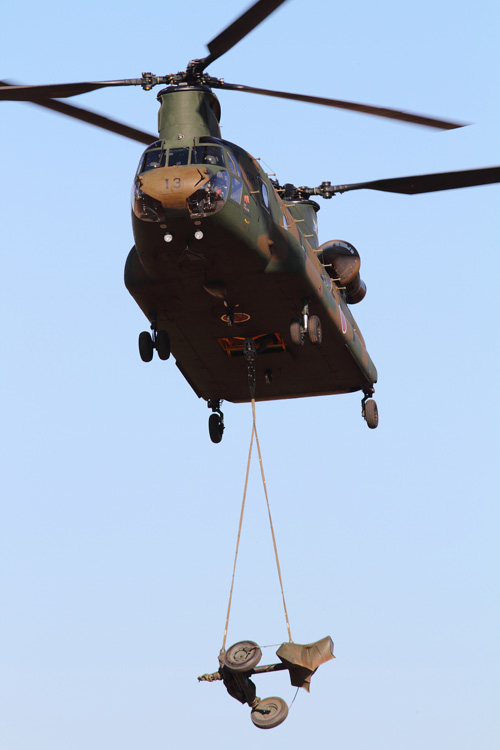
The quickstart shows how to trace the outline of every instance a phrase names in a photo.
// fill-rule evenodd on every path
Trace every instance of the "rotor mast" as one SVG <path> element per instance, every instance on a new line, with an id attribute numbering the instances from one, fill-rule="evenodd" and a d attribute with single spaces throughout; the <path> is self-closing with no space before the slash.
<path id="1" fill-rule="evenodd" d="M 193 142 L 194 138 L 205 136 L 222 137 L 219 125 L 221 110 L 219 101 L 209 87 L 201 85 L 184 85 L 172 86 L 162 90 L 157 97 L 160 104 L 160 109 L 158 115 L 158 122 L 159 138 L 172 142 L 179 141 L 179 145 Z"/>

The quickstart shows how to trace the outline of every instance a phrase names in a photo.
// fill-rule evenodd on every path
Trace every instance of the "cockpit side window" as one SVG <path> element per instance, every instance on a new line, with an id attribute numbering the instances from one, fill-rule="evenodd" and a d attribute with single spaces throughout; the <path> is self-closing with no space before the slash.
<path id="1" fill-rule="evenodd" d="M 228 151 L 227 153 L 227 157 L 229 166 L 231 172 L 241 178 L 242 174 L 241 173 L 241 169 L 238 163 L 232 153 Z"/>
<path id="2" fill-rule="evenodd" d="M 243 185 L 241 181 L 233 176 L 232 179 L 230 198 L 240 205 L 242 196 Z"/>
<path id="3" fill-rule="evenodd" d="M 225 166 L 222 148 L 217 146 L 209 145 L 207 146 L 197 146 L 193 147 L 193 150 L 191 164 L 208 164 L 223 167 Z"/>

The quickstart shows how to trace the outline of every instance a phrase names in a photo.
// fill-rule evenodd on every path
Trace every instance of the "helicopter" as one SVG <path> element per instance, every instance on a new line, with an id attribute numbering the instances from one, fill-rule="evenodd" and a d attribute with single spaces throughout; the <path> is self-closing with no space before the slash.
<path id="1" fill-rule="evenodd" d="M 258 161 L 239 146 L 220 137 L 220 105 L 213 89 L 254 93 L 348 109 L 446 130 L 462 126 L 458 123 L 347 102 L 231 84 L 207 75 L 206 68 L 241 40 L 284 2 L 260 0 L 208 44 L 209 56 L 191 61 L 185 71 L 161 77 L 145 73 L 138 79 L 38 86 L 0 86 L 1 99 L 30 101 L 147 144 L 134 178 L 132 220 L 135 243 L 125 265 L 125 285 L 150 322 L 151 332 L 143 331 L 139 337 L 140 359 L 150 362 L 155 351 L 162 361 L 173 355 L 183 376 L 211 410 L 208 433 L 215 444 L 221 441 L 225 426 L 221 407 L 222 401 L 247 402 L 253 397 L 247 380 L 257 377 L 255 399 L 266 400 L 356 392 L 362 392 L 362 414 L 370 428 L 378 426 L 378 409 L 372 397 L 378 376 L 350 307 L 362 301 L 367 289 L 361 278 L 359 253 L 350 242 L 336 239 L 319 245 L 315 196 L 328 199 L 339 193 L 362 189 L 414 194 L 500 182 L 499 167 L 338 185 L 325 182 L 316 187 L 282 185 L 264 172 Z M 106 87 L 138 84 L 147 92 L 157 85 L 167 86 L 159 94 L 158 138 L 56 100 Z"/>

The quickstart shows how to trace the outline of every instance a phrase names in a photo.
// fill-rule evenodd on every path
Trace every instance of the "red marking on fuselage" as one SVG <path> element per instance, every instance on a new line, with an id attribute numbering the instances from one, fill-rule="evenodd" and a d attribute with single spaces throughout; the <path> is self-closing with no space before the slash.
<path id="1" fill-rule="evenodd" d="M 249 314 L 238 312 L 234 312 L 233 317 L 232 324 L 240 324 L 246 322 L 251 319 Z M 222 321 L 226 323 L 230 323 L 230 317 L 226 314 L 220 317 Z"/>

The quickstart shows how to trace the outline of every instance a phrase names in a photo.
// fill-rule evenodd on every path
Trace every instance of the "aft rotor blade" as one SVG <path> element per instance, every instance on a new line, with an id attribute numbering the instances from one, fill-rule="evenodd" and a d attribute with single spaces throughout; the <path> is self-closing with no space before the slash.
<path id="1" fill-rule="evenodd" d="M 445 130 L 453 129 L 466 126 L 468 123 L 450 121 L 421 115 L 405 111 L 379 107 L 347 101 L 293 93 L 258 88 L 242 85 L 223 82 L 216 83 L 211 82 L 211 87 L 257 94 L 279 98 L 311 103 L 341 109 L 363 113 L 410 123 L 423 126 Z"/>
<path id="2" fill-rule="evenodd" d="M 368 189 L 410 195 L 469 187 L 496 183 L 500 183 L 500 166 L 492 167 L 405 177 L 377 180 L 369 182 L 332 186 L 332 193 L 341 193 L 353 190 Z"/>
<path id="3" fill-rule="evenodd" d="M 208 43 L 208 47 L 210 55 L 203 60 L 204 68 L 227 52 L 233 47 L 261 23 L 286 0 L 259 0 L 223 31 Z"/>
<path id="4" fill-rule="evenodd" d="M 78 95 L 107 87 L 113 87 L 137 85 L 143 85 L 143 79 L 122 79 L 124 80 L 88 82 L 56 84 L 40 85 L 22 85 L 0 86 L 0 100 L 40 102 L 40 100 L 44 100 L 52 98 L 64 98 Z"/>
<path id="5" fill-rule="evenodd" d="M 157 139 L 157 134 L 156 136 L 132 127 L 89 110 L 76 107 L 57 100 L 49 99 L 44 101 L 36 101 L 24 100 L 30 103 L 58 112 L 64 115 L 87 123 L 114 133 L 142 143 L 148 145 Z M 6 81 L 0 81 L 0 86 L 4 87 L 13 85 Z"/>

